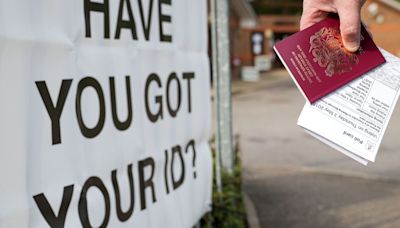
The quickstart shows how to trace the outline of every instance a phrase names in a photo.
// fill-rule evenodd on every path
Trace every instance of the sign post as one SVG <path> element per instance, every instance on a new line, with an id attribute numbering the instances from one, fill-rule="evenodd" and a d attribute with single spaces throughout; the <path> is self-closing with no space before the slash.
<path id="1" fill-rule="evenodd" d="M 213 19 L 212 23 L 213 27 L 212 31 L 213 33 L 212 37 L 213 47 L 213 70 L 215 81 L 216 91 L 215 102 L 217 115 L 217 130 L 216 139 L 217 167 L 218 169 L 220 161 L 225 172 L 232 173 L 234 164 L 233 160 L 232 129 L 232 112 L 231 89 L 230 53 L 229 38 L 229 0 L 213 0 L 212 3 Z M 221 181 L 220 178 L 217 178 L 219 186 Z M 217 175 L 220 175 L 219 171 L 217 168 Z"/>

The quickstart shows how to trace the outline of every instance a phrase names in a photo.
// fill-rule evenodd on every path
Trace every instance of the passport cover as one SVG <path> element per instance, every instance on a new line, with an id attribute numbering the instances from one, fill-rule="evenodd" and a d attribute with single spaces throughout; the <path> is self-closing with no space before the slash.
<path id="1" fill-rule="evenodd" d="M 340 32 L 340 23 L 338 17 L 330 15 L 326 19 L 279 42 L 273 48 L 291 75 L 297 86 L 309 102 L 313 103 L 319 99 L 364 74 L 374 68 L 385 62 L 385 60 L 381 53 L 374 43 L 364 26 L 361 27 L 361 39 L 359 51 L 353 53 L 346 50 L 342 43 Z"/>

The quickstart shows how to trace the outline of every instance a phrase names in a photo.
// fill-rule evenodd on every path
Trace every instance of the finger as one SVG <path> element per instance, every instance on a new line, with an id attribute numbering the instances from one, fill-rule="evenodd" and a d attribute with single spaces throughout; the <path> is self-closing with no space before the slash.
<path id="1" fill-rule="evenodd" d="M 303 9 L 302 16 L 300 22 L 300 30 L 302 30 L 311 26 L 321 21 L 326 18 L 329 12 L 335 12 L 336 10 L 331 1 L 324 2 L 319 0 L 320 1 L 310 0 L 304 0 L 303 3 Z"/>
<path id="2" fill-rule="evenodd" d="M 327 12 L 319 11 L 314 11 L 316 12 L 312 12 L 305 14 L 303 14 L 300 21 L 300 30 L 302 30 L 311 26 L 325 19 L 328 15 L 328 13 Z"/>
<path id="3" fill-rule="evenodd" d="M 359 1 L 350 1 L 346 0 L 341 2 L 340 6 L 338 6 L 338 12 L 340 19 L 340 29 L 343 42 L 346 49 L 352 52 L 358 51 L 360 44 L 360 36 L 361 20 L 360 16 L 361 2 Z"/>

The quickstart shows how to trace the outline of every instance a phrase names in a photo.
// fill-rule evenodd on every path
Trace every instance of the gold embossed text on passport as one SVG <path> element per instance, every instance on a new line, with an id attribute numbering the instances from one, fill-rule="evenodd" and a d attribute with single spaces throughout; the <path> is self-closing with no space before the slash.
<path id="1" fill-rule="evenodd" d="M 325 74 L 330 77 L 351 71 L 353 66 L 359 63 L 357 55 L 346 50 L 342 42 L 340 34 L 339 29 L 335 28 L 328 28 L 324 27 L 310 37 L 310 47 L 309 51 L 314 57 L 313 61 L 318 63 L 319 66 L 325 68 Z"/>

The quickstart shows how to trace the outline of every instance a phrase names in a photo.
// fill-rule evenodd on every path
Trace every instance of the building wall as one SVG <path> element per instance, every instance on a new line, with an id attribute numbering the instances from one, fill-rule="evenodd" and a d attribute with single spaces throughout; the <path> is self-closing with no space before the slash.
<path id="1" fill-rule="evenodd" d="M 238 29 L 234 31 L 233 30 L 231 35 L 233 47 L 232 45 L 232 51 L 231 58 L 232 56 L 232 61 L 239 59 L 242 66 L 243 65 L 250 65 L 252 64 L 251 43 L 251 34 L 252 30 L 246 29 Z"/>
<path id="2" fill-rule="evenodd" d="M 240 27 L 240 20 L 239 16 L 235 14 L 236 13 L 232 10 L 231 9 L 230 16 L 230 44 L 231 68 L 232 77 L 235 78 L 239 78 L 240 76 L 240 66 L 243 64 L 235 65 L 233 60 L 237 58 L 241 59 L 241 53 L 244 51 L 242 47 L 242 41 L 243 37 L 242 30 Z"/>
<path id="3" fill-rule="evenodd" d="M 233 13 L 231 16 L 231 50 L 232 62 L 235 59 L 239 59 L 242 66 L 252 66 L 254 63 L 254 57 L 252 53 L 252 46 L 251 37 L 253 33 L 258 32 L 263 34 L 264 36 L 263 54 L 268 55 L 273 55 L 274 34 L 283 34 L 281 33 L 289 34 L 296 33 L 299 29 L 299 22 L 300 18 L 297 16 L 271 15 L 269 16 L 260 16 L 258 21 L 258 25 L 254 28 L 250 29 L 246 28 L 240 28 L 237 24 L 237 19 Z"/>

